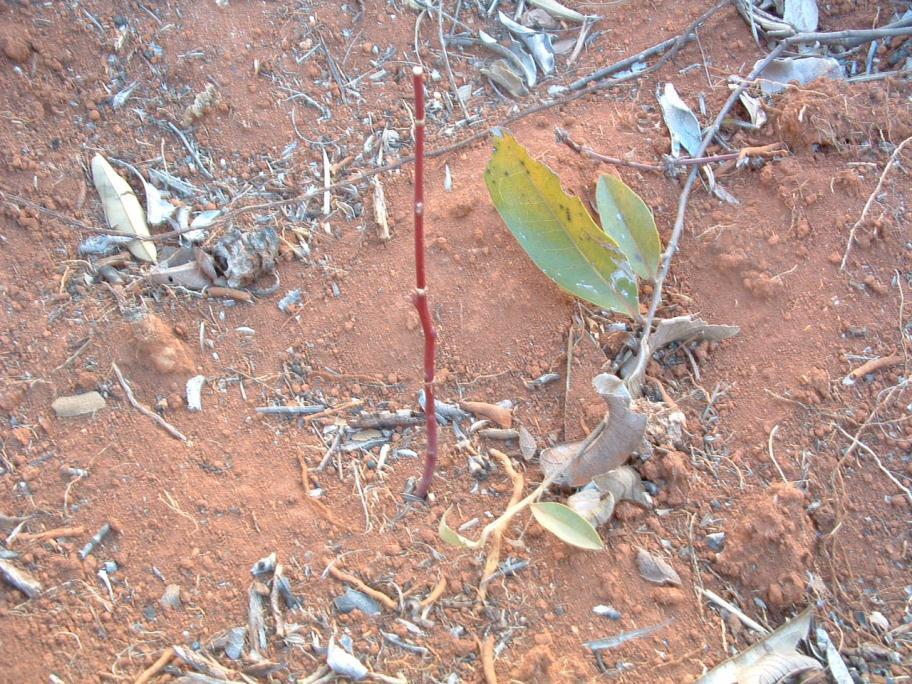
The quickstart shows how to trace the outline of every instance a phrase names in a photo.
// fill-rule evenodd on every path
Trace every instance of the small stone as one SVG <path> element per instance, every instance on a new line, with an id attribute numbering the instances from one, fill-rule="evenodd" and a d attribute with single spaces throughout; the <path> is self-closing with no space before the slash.
<path id="1" fill-rule="evenodd" d="M 621 619 L 621 613 L 611 605 L 600 604 L 593 608 L 593 612 L 597 615 L 608 618 L 616 621 Z"/>
<path id="2" fill-rule="evenodd" d="M 52 408 L 58 417 L 74 417 L 93 413 L 104 408 L 106 405 L 105 399 L 96 391 L 81 394 L 58 397 L 52 404 Z"/>
<path id="3" fill-rule="evenodd" d="M 181 595 L 181 589 L 179 585 L 173 584 L 167 585 L 163 594 L 159 601 L 162 606 L 167 609 L 178 609 L 182 606 Z"/>
<path id="4" fill-rule="evenodd" d="M 716 552 L 720 552 L 723 550 L 725 542 L 725 532 L 719 532 L 706 535 L 706 540 L 709 547 Z"/>

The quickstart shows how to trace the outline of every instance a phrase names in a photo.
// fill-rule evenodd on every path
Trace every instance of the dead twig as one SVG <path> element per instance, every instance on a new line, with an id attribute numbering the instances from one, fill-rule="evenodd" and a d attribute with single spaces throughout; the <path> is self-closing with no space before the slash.
<path id="1" fill-rule="evenodd" d="M 500 552 L 502 544 L 504 527 L 498 527 L 493 534 L 493 541 L 487 557 L 478 591 L 478 603 L 484 603 L 487 593 L 488 582 L 495 576 L 500 558 Z M 507 507 L 508 509 L 518 503 L 521 499 L 524 486 L 524 477 L 515 470 L 508 456 L 495 449 L 490 449 L 490 453 L 498 459 L 511 479 L 513 486 L 513 491 Z"/>
<path id="2" fill-rule="evenodd" d="M 495 638 L 493 634 L 489 634 L 485 639 L 482 645 L 480 654 L 483 667 L 483 671 L 486 684 L 498 684 L 494 662 L 494 654 Z"/>
<path id="3" fill-rule="evenodd" d="M 69 527 L 56 528 L 37 533 L 24 533 L 19 535 L 16 539 L 17 541 L 28 542 L 41 541 L 61 537 L 76 537 L 85 533 L 85 528 L 81 526 Z"/>
<path id="4" fill-rule="evenodd" d="M 834 427 L 844 436 L 851 440 L 853 445 L 857 445 L 861 448 L 873 458 L 877 466 L 887 477 L 907 498 L 910 504 L 912 504 L 912 491 L 900 481 L 885 467 L 877 454 L 867 445 L 851 435 L 838 425 L 834 423 Z"/>
<path id="5" fill-rule="evenodd" d="M 396 601 L 386 594 L 378 590 L 371 587 L 353 575 L 337 568 L 334 564 L 330 564 L 326 570 L 337 580 L 348 583 L 364 593 L 378 601 L 391 610 L 395 610 L 398 607 Z"/>
<path id="6" fill-rule="evenodd" d="M 874 190 L 868 198 L 864 206 L 860 217 L 851 228 L 845 252 L 840 264 L 840 271 L 844 271 L 846 266 L 857 229 L 863 224 L 876 198 L 879 194 L 890 169 L 893 167 L 904 147 L 912 140 L 912 135 L 901 142 L 893 151 L 883 169 Z"/>
<path id="7" fill-rule="evenodd" d="M 788 484 L 789 482 L 777 460 L 774 453 L 773 443 L 775 436 L 778 431 L 779 424 L 774 425 L 769 434 L 768 441 L 768 452 L 770 459 L 776 468 L 784 483 Z"/>
<path id="8" fill-rule="evenodd" d="M 427 608 L 434 604 L 443 594 L 445 591 L 447 586 L 446 575 L 441 575 L 437 583 L 428 596 L 423 599 L 419 604 L 421 608 Z"/>
<path id="9" fill-rule="evenodd" d="M 128 383 L 124 377 L 116 363 L 112 363 L 112 367 L 119 382 L 125 393 L 130 404 L 141 413 L 151 419 L 163 428 L 170 434 L 181 441 L 187 441 L 187 437 L 185 436 L 173 426 L 158 415 L 140 403 L 135 397 Z"/>
<path id="10" fill-rule="evenodd" d="M 159 658 L 148 668 L 139 675 L 134 682 L 134 684 L 145 684 L 148 682 L 166 667 L 174 658 L 176 654 L 173 647 L 168 647 L 163 652 Z"/>
<path id="11" fill-rule="evenodd" d="M 843 380 L 843 384 L 848 385 L 854 384 L 854 382 L 862 378 L 866 375 L 877 371 L 904 363 L 904 357 L 893 353 L 892 355 L 871 359 L 849 373 Z"/>
<path id="12" fill-rule="evenodd" d="M 660 173 L 669 173 L 674 166 L 689 166 L 737 160 L 739 162 L 746 158 L 753 156 L 771 157 L 780 154 L 789 154 L 781 143 L 752 147 L 747 147 L 735 152 L 699 157 L 672 158 L 668 157 L 662 165 L 637 162 L 604 155 L 573 140 L 567 131 L 559 127 L 555 131 L 557 141 L 564 144 L 584 157 L 612 165 L 628 167 L 644 171 Z"/>

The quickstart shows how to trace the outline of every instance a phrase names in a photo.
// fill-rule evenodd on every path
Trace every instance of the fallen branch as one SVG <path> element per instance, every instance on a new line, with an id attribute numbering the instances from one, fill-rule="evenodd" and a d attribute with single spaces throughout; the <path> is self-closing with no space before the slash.
<path id="1" fill-rule="evenodd" d="M 655 280 L 652 298 L 643 328 L 643 335 L 640 341 L 640 348 L 634 368 L 625 380 L 632 395 L 636 397 L 640 395 L 642 378 L 648 361 L 647 354 L 648 347 L 647 343 L 658 306 L 661 301 L 663 285 L 670 269 L 671 261 L 677 249 L 683 229 L 688 200 L 699 172 L 699 166 L 694 166 L 689 173 L 679 198 L 677 214 L 671 237 L 663 255 L 662 267 Z M 754 82 L 766 67 L 787 49 L 787 41 L 783 41 L 762 60 L 756 65 L 747 78 L 740 82 L 723 105 L 716 118 L 703 137 L 701 144 L 694 157 L 702 157 L 720 129 L 725 117 L 749 85 Z"/>
<path id="2" fill-rule="evenodd" d="M 667 157 L 664 164 L 658 165 L 632 161 L 604 155 L 573 140 L 567 131 L 557 126 L 555 132 L 557 141 L 564 144 L 582 156 L 601 162 L 618 166 L 622 166 L 650 172 L 667 173 L 675 166 L 700 166 L 705 164 L 736 160 L 740 161 L 751 156 L 770 157 L 780 154 L 789 154 L 780 142 L 762 146 L 749 146 L 735 152 L 699 157 L 687 157 L 679 158 Z"/>
<path id="3" fill-rule="evenodd" d="M 704 13 L 688 26 L 686 30 L 677 36 L 661 42 L 634 55 L 602 68 L 585 77 L 573 82 L 568 86 L 571 91 L 581 91 L 590 83 L 604 79 L 614 73 L 631 67 L 635 64 L 642 62 L 648 58 L 664 52 L 670 51 L 655 67 L 668 61 L 686 44 L 696 39 L 696 30 L 702 26 L 706 21 L 719 11 L 731 3 L 731 0 L 722 0 Z M 641 75 L 656 69 L 651 68 L 637 73 Z"/>
<path id="4" fill-rule="evenodd" d="M 187 441 L 187 437 L 160 416 L 141 404 L 135 397 L 128 383 L 124 377 L 116 363 L 112 363 L 112 367 L 119 382 L 125 393 L 130 404 L 141 413 L 151 419 L 163 428 L 170 434 L 181 441 Z"/>

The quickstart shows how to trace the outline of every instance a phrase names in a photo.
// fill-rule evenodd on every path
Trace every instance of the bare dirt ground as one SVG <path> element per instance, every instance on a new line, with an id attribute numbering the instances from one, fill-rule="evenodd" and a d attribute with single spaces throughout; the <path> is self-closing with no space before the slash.
<path id="1" fill-rule="evenodd" d="M 841 272 L 847 240 L 895 147 L 912 133 L 912 88 L 901 78 L 854 84 L 820 81 L 779 95 L 762 130 L 727 132 L 733 149 L 783 141 L 789 153 L 749 168 L 716 171 L 738 206 L 696 189 L 659 315 L 700 314 L 706 321 L 739 325 L 739 337 L 657 356 L 647 371 L 687 415 L 685 443 L 634 465 L 655 488 L 655 512 L 621 505 L 615 520 L 599 528 L 607 549 L 592 553 L 564 546 L 522 515 L 511 525 L 502 557 L 529 563 L 488 583 L 485 602 L 477 600 L 484 554 L 443 545 L 436 528 L 447 508 L 455 525 L 501 513 L 511 495 L 511 480 L 496 460 L 478 474 L 447 427 L 432 503 L 406 506 L 401 492 L 420 471 L 424 427 L 397 428 L 380 470 L 381 447 L 333 451 L 327 468 L 317 471 L 338 430 L 380 410 L 417 409 L 423 339 L 409 297 L 413 282 L 410 164 L 382 174 L 393 239 L 379 240 L 369 183 L 336 186 L 327 217 L 322 198 L 253 208 L 323 187 L 324 151 L 337 182 L 384 164 L 411 153 L 410 69 L 418 59 L 441 76 L 430 81 L 429 150 L 443 149 L 545 99 L 548 90 L 678 34 L 710 5 L 680 2 L 565 3 L 603 17 L 575 63 L 559 55 L 556 76 L 516 102 L 497 95 L 478 72 L 479 48 L 448 50 L 456 86 L 471 84 L 470 126 L 452 96 L 433 11 L 419 16 L 403 2 L 371 1 L 132 2 L 7 3 L 0 10 L 0 201 L 1 515 L 5 561 L 42 585 L 33 599 L 6 583 L 0 584 L 0 682 L 132 682 L 173 646 L 212 659 L 196 668 L 215 679 L 294 681 L 322 672 L 328 638 L 342 639 L 372 671 L 408 681 L 485 681 L 482 652 L 492 644 L 497 681 L 687 682 L 757 640 L 757 634 L 704 599 L 710 589 L 771 629 L 810 604 L 860 682 L 910 681 L 912 458 L 906 297 L 912 287 L 909 146 L 884 180 Z M 584 435 L 599 419 L 598 400 L 587 384 L 623 343 L 614 318 L 564 296 L 526 257 L 490 203 L 482 178 L 491 144 L 484 138 L 428 160 L 427 209 L 431 298 L 439 335 L 439 397 L 514 402 L 514 418 L 544 444 Z M 523 117 L 508 125 L 519 141 L 561 175 L 565 187 L 590 200 L 598 172 L 616 172 L 652 206 L 663 241 L 669 236 L 683 179 L 593 162 L 554 140 L 555 126 L 604 154 L 658 164 L 670 145 L 655 96 L 657 84 L 671 80 L 708 125 L 729 93 L 727 76 L 746 73 L 763 54 L 734 8 L 724 7 L 658 73 Z M 272 226 L 281 237 L 278 292 L 243 302 L 150 282 L 127 252 L 112 283 L 76 247 L 105 219 L 87 167 L 95 153 L 186 180 L 197 192 L 175 198 L 195 210 L 226 209 L 208 240 L 235 226 L 248 231 Z M 253 563 L 275 551 L 295 600 L 266 607 L 266 647 L 232 661 L 212 641 L 230 629 L 247 626 Z M 844 1 L 821 5 L 821 30 L 879 26 L 905 3 Z M 351 584 L 326 571 L 330 564 L 383 594 L 391 606 L 343 613 L 334 602 Z M 667 559 L 683 580 L 681 587 L 658 587 L 640 578 L 635 562 L 638 547 Z M 98 390 L 107 404 L 93 415 L 59 418 L 50 406 L 57 397 Z M 583 642 L 651 625 L 663 628 L 594 657 Z M 514 444 L 474 438 L 474 449 L 504 449 L 532 487 L 542 476 Z M 188 437 L 180 442 L 131 405 L 112 368 L 115 362 L 140 401 Z M 255 407 L 301 403 L 338 408 L 312 418 L 260 415 Z M 184 122 L 185 111 L 209 83 L 221 96 L 200 118 Z M 206 376 L 200 413 L 187 409 L 183 385 L 197 374 Z M 846 385 L 842 378 L 870 359 L 894 356 L 893 362 Z M 177 657 L 154 680 L 181 681 L 194 667 Z M 565 393 L 568 335 L 575 341 L 571 393 Z M 461 20 L 482 28 L 474 3 L 463 1 Z M 83 558 L 80 551 L 106 523 L 112 530 Z M 526 384 L 549 371 L 563 380 L 535 389 Z M 301 302 L 282 312 L 276 301 L 297 289 Z M 617 621 L 592 612 L 601 603 L 617 609 Z M 115 109 L 113 97 L 135 82 L 135 90 Z M 881 55 L 908 48 L 909 40 L 882 46 Z"/>

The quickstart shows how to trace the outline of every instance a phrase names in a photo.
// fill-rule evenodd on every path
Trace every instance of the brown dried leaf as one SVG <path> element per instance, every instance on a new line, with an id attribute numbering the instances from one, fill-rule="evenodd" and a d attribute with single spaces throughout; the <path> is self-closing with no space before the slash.
<path id="1" fill-rule="evenodd" d="M 691 315 L 686 315 L 659 321 L 645 348 L 641 348 L 638 354 L 627 362 L 620 372 L 632 394 L 639 398 L 647 364 L 652 355 L 663 347 L 676 342 L 684 342 L 699 340 L 719 341 L 738 334 L 740 330 L 737 326 L 708 324 L 703 320 Z"/>
<path id="2" fill-rule="evenodd" d="M 664 560 L 651 554 L 647 551 L 641 548 L 637 552 L 637 563 L 640 575 L 647 581 L 655 584 L 664 585 L 681 586 L 682 582 L 676 571 Z"/>
<path id="3" fill-rule="evenodd" d="M 604 427 L 600 426 L 601 431 L 583 455 L 579 453 L 586 440 L 556 446 L 543 451 L 540 458 L 541 467 L 545 477 L 553 477 L 554 483 L 563 486 L 583 486 L 592 479 L 624 464 L 632 452 L 641 445 L 646 426 L 647 417 L 630 411 L 630 394 L 622 381 L 614 375 L 600 374 L 593 379 L 593 386 L 609 407 L 609 414 Z"/>

